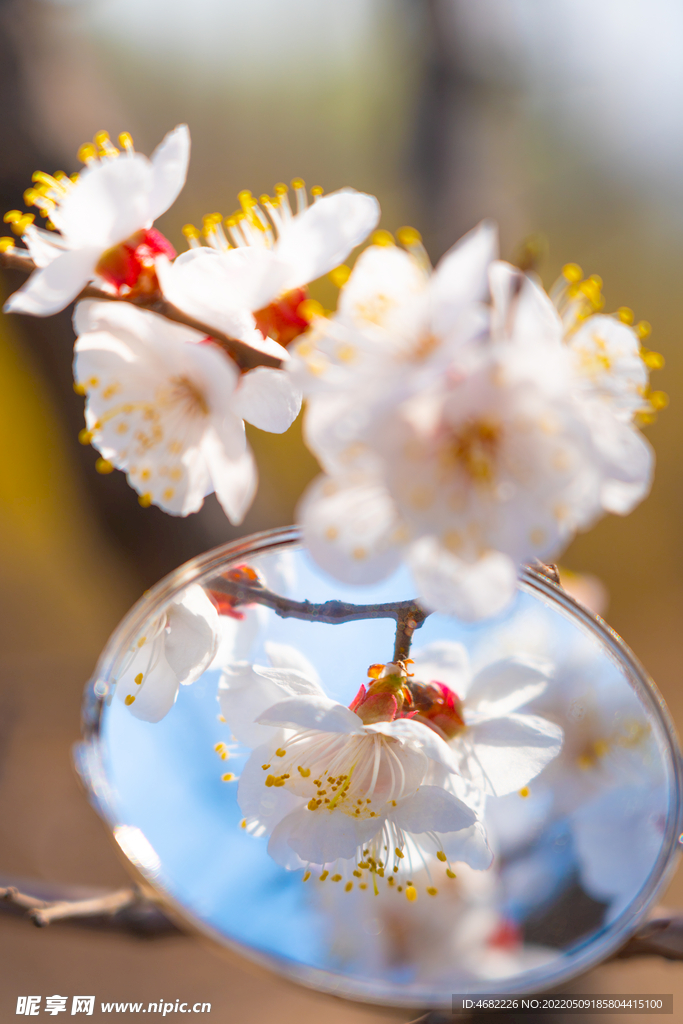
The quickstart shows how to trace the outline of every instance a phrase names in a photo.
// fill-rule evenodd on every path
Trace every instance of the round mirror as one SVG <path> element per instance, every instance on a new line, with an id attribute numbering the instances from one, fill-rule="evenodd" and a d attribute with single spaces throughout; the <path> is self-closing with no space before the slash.
<path id="1" fill-rule="evenodd" d="M 453 993 L 521 993 L 553 987 L 604 959 L 636 929 L 672 869 L 681 824 L 680 769 L 675 734 L 661 697 L 625 645 L 609 628 L 541 574 L 525 570 L 515 601 L 503 615 L 471 626 L 439 614 L 410 618 L 411 579 L 402 573 L 372 587 L 341 586 L 318 570 L 293 530 L 279 530 L 231 544 L 186 564 L 146 594 L 115 632 L 86 691 L 84 738 L 76 762 L 97 808 L 135 870 L 189 922 L 216 942 L 304 984 L 350 998 L 396 1005 L 450 1007 Z M 446 776 L 464 811 L 444 840 L 405 798 L 418 754 L 395 756 L 400 730 L 388 740 L 385 694 L 370 700 L 374 684 L 394 671 L 400 647 L 404 698 L 401 725 L 427 738 L 419 755 Z M 324 815 L 341 822 L 337 849 L 314 857 L 301 846 L 300 829 Z M 348 715 L 358 715 L 380 753 L 365 762 Z M 402 819 L 388 814 L 373 839 L 374 804 L 383 785 L 385 803 L 404 806 Z M 324 710 L 305 722 L 287 709 L 303 695 Z M 349 828 L 359 849 L 348 858 Z"/>

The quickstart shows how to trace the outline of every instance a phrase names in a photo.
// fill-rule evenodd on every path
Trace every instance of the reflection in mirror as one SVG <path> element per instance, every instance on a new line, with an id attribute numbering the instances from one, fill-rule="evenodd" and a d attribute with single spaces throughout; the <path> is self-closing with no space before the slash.
<path id="1" fill-rule="evenodd" d="M 610 954 L 636 927 L 665 878 L 676 845 L 679 795 L 675 741 L 660 699 L 623 644 L 597 620 L 539 575 L 527 571 L 513 605 L 497 619 L 466 625 L 447 615 L 427 614 L 414 601 L 408 574 L 363 589 L 340 585 L 322 574 L 293 536 L 282 531 L 212 553 L 165 580 L 133 609 L 103 656 L 87 707 L 89 730 L 78 760 L 97 806 L 119 837 L 136 836 L 136 843 L 119 843 L 138 871 L 186 916 L 220 943 L 308 984 L 354 998 L 404 1005 L 449 1005 L 452 992 L 528 992 L 557 984 Z"/>

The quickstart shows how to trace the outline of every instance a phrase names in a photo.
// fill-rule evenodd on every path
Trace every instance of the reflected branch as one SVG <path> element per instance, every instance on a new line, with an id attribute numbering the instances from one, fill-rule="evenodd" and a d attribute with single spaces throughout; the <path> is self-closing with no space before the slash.
<path id="1" fill-rule="evenodd" d="M 235 604 L 260 604 L 271 609 L 281 618 L 295 618 L 307 621 L 331 624 L 339 624 L 370 619 L 393 619 L 397 624 L 393 661 L 404 660 L 408 657 L 414 631 L 420 627 L 429 615 L 415 600 L 359 605 L 333 600 L 318 604 L 307 601 L 299 602 L 275 593 L 260 585 L 251 585 L 217 576 L 211 582 L 208 590 L 234 598 Z"/>
<path id="2" fill-rule="evenodd" d="M 130 296 L 120 296 L 92 285 L 88 285 L 80 292 L 75 301 L 88 298 L 111 302 L 127 302 L 138 307 L 155 313 L 168 320 L 195 330 L 209 337 L 225 351 L 237 364 L 244 371 L 260 366 L 282 368 L 282 361 L 275 357 L 262 352 L 239 340 L 231 337 L 200 321 L 187 315 L 165 299 L 159 290 L 146 294 Z M 18 271 L 29 274 L 37 268 L 34 261 L 20 249 L 16 248 L 0 254 L 0 268 Z"/>

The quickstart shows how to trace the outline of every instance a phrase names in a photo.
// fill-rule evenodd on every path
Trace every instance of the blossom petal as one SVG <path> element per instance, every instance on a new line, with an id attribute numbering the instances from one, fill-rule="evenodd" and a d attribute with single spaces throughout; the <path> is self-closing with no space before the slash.
<path id="1" fill-rule="evenodd" d="M 187 685 L 198 679 L 212 661 L 218 645 L 219 617 L 214 606 L 200 586 L 194 584 L 186 590 L 180 599 L 168 609 L 168 624 L 170 631 L 166 638 L 165 651 L 167 660 L 174 670 L 179 684 Z"/>
<path id="2" fill-rule="evenodd" d="M 414 304 L 425 291 L 429 279 L 414 257 L 400 247 L 371 245 L 358 256 L 349 280 L 340 292 L 338 310 L 344 320 L 363 330 L 375 331 L 379 328 L 404 333 L 403 315 L 406 302 L 412 300 Z"/>
<path id="3" fill-rule="evenodd" d="M 491 795 L 501 796 L 519 789 L 539 774 L 542 770 L 560 751 L 563 739 L 563 730 L 556 724 L 538 716 L 511 714 L 503 718 L 491 719 L 472 725 L 468 731 L 470 745 L 469 752 L 461 763 L 461 771 L 475 783 Z"/>
<path id="4" fill-rule="evenodd" d="M 503 610 L 513 597 L 516 589 L 517 575 L 515 564 L 508 556 L 499 551 L 489 551 L 476 561 L 468 562 L 452 554 L 432 537 L 424 537 L 411 545 L 408 558 L 422 603 L 431 610 L 454 615 L 467 622 L 474 621 L 494 615 Z"/>
<path id="5" fill-rule="evenodd" d="M 266 772 L 262 768 L 263 763 L 268 763 L 273 757 L 273 742 L 255 747 L 241 772 L 237 793 L 238 804 L 246 817 L 256 819 L 258 826 L 250 828 L 250 834 L 258 836 L 270 834 L 273 829 L 285 816 L 301 805 L 301 799 L 285 787 L 265 787 Z M 273 730 L 268 730 L 273 738 Z"/>
<path id="6" fill-rule="evenodd" d="M 400 550 L 394 541 L 398 526 L 395 508 L 389 494 L 381 484 L 341 480 L 319 477 L 307 490 L 298 508 L 297 517 L 303 527 L 305 539 L 312 556 L 319 565 L 333 576 L 347 583 L 371 583 L 386 578 L 400 563 Z"/>
<path id="7" fill-rule="evenodd" d="M 375 819 L 355 819 L 337 810 L 330 811 L 323 808 L 311 812 L 304 807 L 287 815 L 274 829 L 267 851 L 276 861 L 286 867 L 283 847 L 292 849 L 304 863 L 320 865 L 355 856 L 359 846 L 367 842 L 378 832 L 379 822 Z"/>
<path id="8" fill-rule="evenodd" d="M 266 641 L 264 646 L 270 661 L 274 668 L 294 669 L 313 682 L 320 686 L 320 679 L 316 669 L 306 656 L 297 648 L 290 645 L 277 643 L 273 641 Z"/>
<path id="9" fill-rule="evenodd" d="M 163 635 L 152 642 L 145 644 L 133 659 L 128 668 L 117 680 L 116 696 L 125 703 L 127 698 L 134 697 L 133 701 L 127 705 L 129 711 L 136 718 L 150 722 L 158 722 L 168 713 L 176 700 L 179 686 L 177 676 L 165 658 Z M 140 678 L 142 673 L 142 683 L 138 684 L 135 680 Z"/>
<path id="10" fill-rule="evenodd" d="M 181 254 L 173 263 L 161 258 L 156 261 L 157 272 L 162 289 L 167 299 L 181 310 L 208 326 L 280 358 L 287 359 L 287 350 L 270 339 L 265 339 L 257 328 L 251 311 L 259 309 L 271 302 L 283 289 L 288 270 L 269 250 L 249 247 L 242 247 L 223 253 L 209 247 L 200 247 Z"/>
<path id="11" fill-rule="evenodd" d="M 484 302 L 488 295 L 488 267 L 496 259 L 498 247 L 498 235 L 496 223 L 485 220 L 467 234 L 445 254 L 436 268 L 429 283 L 433 317 L 432 326 L 436 333 L 445 333 L 453 327 L 467 306 L 474 302 Z"/>
<path id="12" fill-rule="evenodd" d="M 34 270 L 25 284 L 6 301 L 4 308 L 5 312 L 23 313 L 38 316 L 49 316 L 66 307 L 82 290 L 95 274 L 95 266 L 102 250 L 91 247 L 65 250 L 44 267 Z"/>
<path id="13" fill-rule="evenodd" d="M 325 696 L 317 680 L 317 674 L 313 669 L 313 676 L 298 669 L 284 666 L 275 666 L 271 668 L 260 666 L 255 666 L 255 670 L 264 678 L 271 680 L 281 687 L 283 694 L 295 696 Z M 267 651 L 274 645 L 266 644 Z"/>
<path id="14" fill-rule="evenodd" d="M 292 697 L 280 702 L 269 708 L 257 718 L 257 723 L 263 725 L 309 729 L 313 729 L 321 732 L 351 734 L 365 732 L 360 718 L 350 709 L 323 695 Z"/>
<path id="15" fill-rule="evenodd" d="M 149 198 L 149 217 L 153 221 L 168 209 L 175 200 L 185 184 L 190 154 L 190 136 L 188 126 L 182 123 L 167 134 L 151 156 L 151 161 L 153 173 Z"/>
<path id="16" fill-rule="evenodd" d="M 218 698 L 222 713 L 238 741 L 252 748 L 267 742 L 273 738 L 272 728 L 256 724 L 258 717 L 271 707 L 288 695 L 288 691 L 275 681 L 261 674 L 249 662 L 237 662 L 225 668 L 219 683 Z"/>
<path id="17" fill-rule="evenodd" d="M 486 666 L 474 677 L 467 693 L 467 711 L 488 718 L 497 718 L 502 717 L 516 710 L 545 691 L 553 669 L 550 663 L 525 655 L 519 655 L 497 661 Z"/>
<path id="18" fill-rule="evenodd" d="M 406 799 L 399 802 L 395 810 L 389 816 L 398 827 L 409 833 L 435 832 L 444 833 L 459 831 L 473 825 L 477 818 L 473 810 L 455 796 L 440 787 L 423 785 L 416 792 Z"/>
<path id="19" fill-rule="evenodd" d="M 485 830 L 481 822 L 476 822 L 470 827 L 461 831 L 437 835 L 448 858 L 453 862 L 463 862 L 476 870 L 485 870 L 490 867 L 493 860 L 493 854 L 488 844 Z"/>
<path id="20" fill-rule="evenodd" d="M 284 433 L 296 418 L 301 408 L 302 398 L 301 392 L 289 374 L 281 370 L 264 367 L 257 367 L 242 376 L 236 392 L 233 407 L 237 415 L 262 430 L 277 433 Z"/>
<path id="21" fill-rule="evenodd" d="M 152 219 L 149 207 L 149 196 L 153 178 L 153 169 L 149 160 L 140 154 L 90 164 L 81 172 L 78 181 L 50 217 L 71 248 L 96 246 L 100 253 L 123 241 L 139 230 L 151 225 Z"/>
<path id="22" fill-rule="evenodd" d="M 216 495 L 228 519 L 235 525 L 240 525 L 253 500 L 257 485 L 257 470 L 251 451 L 248 447 L 240 454 L 231 457 L 230 448 L 234 448 L 234 427 L 226 422 L 229 417 L 225 415 L 221 430 L 215 428 L 206 430 L 202 440 L 202 450 L 207 462 Z M 228 444 L 224 443 L 227 436 Z"/>
<path id="23" fill-rule="evenodd" d="M 400 740 L 409 747 L 417 748 L 427 757 L 446 768 L 450 772 L 456 773 L 458 769 L 454 755 L 448 744 L 429 727 L 420 722 L 405 718 L 387 722 L 379 722 L 365 727 L 367 731 L 382 733 Z"/>
<path id="24" fill-rule="evenodd" d="M 353 249 L 365 239 L 378 223 L 380 214 L 379 203 L 375 197 L 348 188 L 321 198 L 304 211 L 291 219 L 284 227 L 275 249 L 276 257 L 291 268 L 285 286 L 286 290 L 297 288 L 320 277 L 342 263 Z"/>
<path id="25" fill-rule="evenodd" d="M 414 663 L 413 670 L 417 679 L 423 682 L 435 681 L 444 683 L 460 697 L 467 693 L 471 676 L 468 652 L 464 645 L 458 642 L 445 640 L 436 642 L 413 650 L 411 654 Z"/>

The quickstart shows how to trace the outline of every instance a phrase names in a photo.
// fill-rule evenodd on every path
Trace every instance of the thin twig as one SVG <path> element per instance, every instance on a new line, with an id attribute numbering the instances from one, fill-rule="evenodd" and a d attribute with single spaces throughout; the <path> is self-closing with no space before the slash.
<path id="1" fill-rule="evenodd" d="M 209 589 L 232 596 L 240 604 L 258 603 L 270 608 L 281 618 L 296 618 L 308 621 L 336 624 L 368 619 L 390 618 L 397 622 L 393 661 L 405 660 L 409 654 L 414 631 L 421 626 L 430 613 L 426 611 L 414 600 L 374 604 L 358 605 L 336 600 L 332 600 L 319 604 L 294 601 L 260 586 L 251 586 L 241 582 L 218 577 L 212 580 Z"/>
<path id="2" fill-rule="evenodd" d="M 412 605 L 401 611 L 398 617 L 393 660 L 394 662 L 405 661 L 409 655 L 414 631 L 421 626 L 429 614 L 413 601 Z"/>
<path id="3" fill-rule="evenodd" d="M 209 589 L 232 596 L 240 604 L 258 603 L 270 608 L 279 616 L 283 618 L 291 617 L 305 620 L 335 624 L 366 619 L 381 618 L 390 618 L 399 622 L 402 617 L 410 616 L 416 623 L 415 628 L 422 623 L 428 614 L 413 600 L 384 603 L 360 605 L 334 600 L 318 604 L 307 601 L 299 602 L 275 593 L 264 587 L 256 587 L 236 581 L 225 580 L 222 576 L 210 580 Z"/>
<path id="4" fill-rule="evenodd" d="M 139 894 L 135 889 L 127 888 L 98 897 L 81 900 L 69 900 L 59 901 L 30 911 L 30 915 L 37 926 L 44 927 L 56 920 L 104 915 L 111 915 L 127 907 L 131 906 L 139 900 Z"/>
<path id="5" fill-rule="evenodd" d="M 249 345 L 199 321 L 187 315 L 165 299 L 158 290 L 150 294 L 130 297 L 116 295 L 92 285 L 88 285 L 81 291 L 76 300 L 90 298 L 103 301 L 126 302 L 155 313 L 173 322 L 186 326 L 212 338 L 238 365 L 243 371 L 260 366 L 282 368 L 282 360 L 253 348 Z M 23 255 L 19 249 L 0 253 L 0 267 L 30 274 L 36 268 L 32 258 Z"/>
<path id="6" fill-rule="evenodd" d="M 65 894 L 70 892 L 68 887 L 50 885 L 49 890 L 57 899 L 41 899 L 21 891 L 16 886 L 0 887 L 0 907 L 15 908 L 26 912 L 25 916 L 39 927 L 44 927 L 56 921 L 71 921 L 87 923 L 94 925 L 120 928 L 141 935 L 167 935 L 178 930 L 152 895 L 147 894 L 136 887 L 130 887 L 108 892 L 97 892 L 83 898 L 73 898 Z"/>

